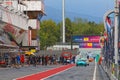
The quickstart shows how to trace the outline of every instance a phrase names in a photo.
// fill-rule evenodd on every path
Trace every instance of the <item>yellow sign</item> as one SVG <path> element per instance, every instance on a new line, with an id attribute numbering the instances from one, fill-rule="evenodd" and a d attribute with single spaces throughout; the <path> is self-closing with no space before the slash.
<path id="1" fill-rule="evenodd" d="M 25 54 L 30 55 L 32 53 L 28 51 L 26 52 L 25 53 Z"/>
<path id="2" fill-rule="evenodd" d="M 35 49 L 31 49 L 31 53 L 32 51 L 33 53 L 37 51 Z"/>
<path id="3" fill-rule="evenodd" d="M 92 43 L 87 43 L 87 46 L 92 46 Z"/>
<path id="4" fill-rule="evenodd" d="M 84 41 L 88 41 L 90 39 L 86 37 L 85 36 Z"/>
<path id="5" fill-rule="evenodd" d="M 25 53 L 25 54 L 30 55 L 34 55 L 34 53 L 29 51 L 28 51 L 26 52 Z"/>

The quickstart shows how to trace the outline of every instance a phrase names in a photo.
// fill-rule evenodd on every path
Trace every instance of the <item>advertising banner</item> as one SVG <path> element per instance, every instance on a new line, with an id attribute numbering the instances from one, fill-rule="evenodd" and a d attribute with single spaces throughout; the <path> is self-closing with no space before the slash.
<path id="1" fill-rule="evenodd" d="M 79 44 L 79 48 L 101 48 L 100 44 L 95 42 L 96 43 L 92 42 L 92 43 L 87 42 L 85 43 L 81 43 Z"/>
<path id="2" fill-rule="evenodd" d="M 83 42 L 99 42 L 100 40 L 100 36 L 73 36 L 72 38 L 73 42 L 78 42 L 76 43 Z"/>

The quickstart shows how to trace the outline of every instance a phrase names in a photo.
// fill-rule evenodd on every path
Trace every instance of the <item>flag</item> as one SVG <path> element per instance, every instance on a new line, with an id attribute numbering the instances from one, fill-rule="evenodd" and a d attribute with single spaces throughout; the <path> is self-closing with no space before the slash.
<path id="1" fill-rule="evenodd" d="M 107 16 L 106 19 L 106 28 L 108 33 L 112 32 L 111 31 L 111 21 L 110 17 Z"/>

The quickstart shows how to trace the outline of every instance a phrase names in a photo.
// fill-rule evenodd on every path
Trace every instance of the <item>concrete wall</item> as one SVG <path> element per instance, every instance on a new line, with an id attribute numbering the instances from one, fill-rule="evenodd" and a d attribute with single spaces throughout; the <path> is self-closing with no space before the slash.
<path id="1" fill-rule="evenodd" d="M 77 53 L 77 50 L 62 50 L 64 51 L 58 50 L 48 50 L 44 51 L 46 50 L 42 50 L 37 53 L 35 54 L 38 55 L 56 55 L 60 56 L 62 52 L 70 52 L 74 55 L 78 54 Z"/>
<path id="2" fill-rule="evenodd" d="M 22 13 L 18 11 L 15 12 L 13 7 L 13 11 L 12 8 L 5 6 L 0 6 L 0 16 L 2 21 L 13 25 L 19 28 L 21 28 L 25 30 L 29 29 L 28 28 L 27 21 L 28 23 L 28 17 Z"/>

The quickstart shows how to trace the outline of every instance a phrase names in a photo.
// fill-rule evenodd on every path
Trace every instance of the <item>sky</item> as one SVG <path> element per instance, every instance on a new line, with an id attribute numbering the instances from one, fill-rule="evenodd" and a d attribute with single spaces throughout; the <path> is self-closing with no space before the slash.
<path id="1" fill-rule="evenodd" d="M 84 18 L 90 20 L 90 21 L 101 22 L 103 21 L 103 17 L 106 11 L 114 9 L 114 5 L 115 1 L 114 3 L 115 0 L 65 0 L 65 17 L 68 17 L 72 19 L 75 18 Z M 45 8 L 45 12 L 47 16 L 45 16 L 44 15 L 43 20 L 46 19 L 51 19 L 55 21 L 61 21 L 62 19 L 62 0 L 45 0 L 44 3 Z"/>

